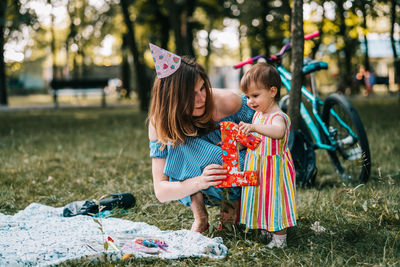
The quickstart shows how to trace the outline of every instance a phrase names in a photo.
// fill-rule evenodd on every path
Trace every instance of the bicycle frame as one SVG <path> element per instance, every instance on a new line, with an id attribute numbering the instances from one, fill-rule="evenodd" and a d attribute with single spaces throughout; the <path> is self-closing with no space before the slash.
<path id="1" fill-rule="evenodd" d="M 329 95 L 325 102 L 319 97 L 315 78 L 315 72 L 328 67 L 326 62 L 321 62 L 305 60 L 303 66 L 302 75 L 311 74 L 311 91 L 304 84 L 301 87 L 300 115 L 304 121 L 301 125 L 306 135 L 312 139 L 314 149 L 318 148 L 327 150 L 335 169 L 343 180 L 353 179 L 353 174 L 357 176 L 361 182 L 366 182 L 370 174 L 370 155 L 368 141 L 365 131 L 358 113 L 353 109 L 351 104 L 342 96 L 335 94 Z M 277 69 L 284 87 L 290 92 L 291 86 L 292 74 L 282 66 L 282 59 L 285 53 L 291 49 L 291 43 L 287 43 L 281 49 L 279 53 L 268 57 L 264 55 L 260 55 L 249 58 L 233 66 L 237 70 L 245 65 L 255 63 L 258 59 L 263 58 L 270 64 L 274 65 Z M 361 158 L 362 168 L 358 169 L 357 165 L 351 164 L 343 165 L 338 154 L 345 160 L 355 161 Z M 304 36 L 304 40 L 308 40 L 320 35 L 318 31 Z M 306 108 L 304 96 L 311 104 L 313 108 Z M 286 104 L 289 99 L 289 94 L 282 99 L 282 104 Z M 354 131 L 349 125 L 354 126 Z"/>
<path id="2" fill-rule="evenodd" d="M 315 95 L 309 91 L 305 86 L 301 86 L 301 92 L 312 104 L 312 112 L 316 120 L 315 124 L 310 114 L 305 107 L 303 102 L 300 103 L 300 113 L 315 140 L 314 147 L 324 149 L 331 151 L 336 151 L 338 147 L 338 143 L 332 135 L 329 128 L 328 130 L 321 118 L 319 110 L 319 106 L 325 104 L 318 96 L 316 90 L 314 91 L 315 80 L 313 78 L 312 85 Z M 237 69 L 247 64 L 253 64 L 253 62 L 261 58 L 265 59 L 270 63 L 275 64 L 281 78 L 283 84 L 289 93 L 291 86 L 291 81 L 292 77 L 291 73 L 284 68 L 281 63 L 281 58 L 291 47 L 291 42 L 282 47 L 279 53 L 270 57 L 259 55 L 239 63 L 233 67 Z M 347 125 L 333 109 L 329 110 L 334 119 L 349 132 L 350 136 L 355 140 L 359 139 L 352 129 Z M 318 31 L 304 36 L 304 40 L 308 40 L 320 35 Z M 328 141 L 324 143 L 321 134 L 320 129 L 326 137 Z M 317 127 L 316 122 L 319 127 Z"/>
<path id="3" fill-rule="evenodd" d="M 303 85 L 301 88 L 302 95 L 306 97 L 312 104 L 312 112 L 319 126 L 323 132 L 328 138 L 330 144 L 323 143 L 320 133 L 317 126 L 313 120 L 310 114 L 306 108 L 303 102 L 300 103 L 300 111 L 301 115 L 308 127 L 315 141 L 315 147 L 332 151 L 335 151 L 337 148 L 337 141 L 332 138 L 329 131 L 322 120 L 319 114 L 319 105 L 323 105 L 324 102 L 318 97 L 314 95 Z M 283 84 L 289 93 L 291 89 L 291 80 L 292 76 L 290 72 L 286 70 L 281 64 L 277 65 L 277 69 L 280 74 L 281 79 Z M 339 116 L 334 110 L 330 110 L 332 116 L 336 119 L 338 123 L 348 130 L 349 134 L 356 140 L 358 140 L 358 137 L 351 129 Z"/>

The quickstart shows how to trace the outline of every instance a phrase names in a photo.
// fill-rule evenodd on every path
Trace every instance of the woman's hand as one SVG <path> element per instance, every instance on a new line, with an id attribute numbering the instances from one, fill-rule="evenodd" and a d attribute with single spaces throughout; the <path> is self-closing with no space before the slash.
<path id="1" fill-rule="evenodd" d="M 240 122 L 239 125 L 239 130 L 243 132 L 243 133 L 247 135 L 248 134 L 255 131 L 254 128 L 253 124 L 246 123 L 242 122 Z"/>
<path id="2" fill-rule="evenodd" d="M 221 183 L 221 180 L 226 178 L 227 170 L 222 167 L 221 165 L 216 164 L 212 164 L 205 167 L 201 176 L 198 177 L 198 181 L 200 189 L 201 190 L 209 188 L 211 186 L 215 186 Z"/>

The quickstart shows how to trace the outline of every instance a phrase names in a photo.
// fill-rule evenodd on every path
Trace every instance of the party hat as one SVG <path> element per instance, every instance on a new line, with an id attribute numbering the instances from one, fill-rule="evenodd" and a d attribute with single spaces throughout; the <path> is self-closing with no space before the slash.
<path id="1" fill-rule="evenodd" d="M 153 59 L 155 63 L 155 67 L 157 75 L 159 78 L 163 78 L 168 76 L 174 73 L 180 66 L 181 62 L 181 58 L 178 56 L 149 42 L 150 49 L 152 53 Z"/>

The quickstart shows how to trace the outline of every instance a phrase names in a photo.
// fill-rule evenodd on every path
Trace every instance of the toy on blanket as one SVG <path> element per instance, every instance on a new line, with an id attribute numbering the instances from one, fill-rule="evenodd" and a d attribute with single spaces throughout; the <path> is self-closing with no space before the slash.
<path id="1" fill-rule="evenodd" d="M 109 247 L 113 248 L 116 252 L 120 252 L 119 248 L 116 246 L 114 241 L 109 235 L 107 238 L 107 243 Z"/>
<path id="2" fill-rule="evenodd" d="M 222 151 L 223 167 L 228 170 L 227 178 L 223 180 L 221 184 L 220 184 L 215 187 L 226 187 L 249 186 L 253 186 L 257 185 L 257 171 L 240 171 L 240 163 L 239 150 L 237 145 L 237 141 L 252 150 L 254 150 L 258 145 L 261 139 L 251 134 L 246 135 L 239 130 L 238 124 L 230 121 L 225 121 L 220 123 L 221 134 L 222 144 Z"/>
<path id="3" fill-rule="evenodd" d="M 131 254 L 128 252 L 141 252 L 149 254 L 158 254 L 162 252 L 163 251 L 168 252 L 166 248 L 168 247 L 167 243 L 159 239 L 153 238 L 146 238 L 140 237 L 133 240 L 133 242 L 129 241 L 123 246 L 122 251 L 124 251 L 127 255 Z"/>

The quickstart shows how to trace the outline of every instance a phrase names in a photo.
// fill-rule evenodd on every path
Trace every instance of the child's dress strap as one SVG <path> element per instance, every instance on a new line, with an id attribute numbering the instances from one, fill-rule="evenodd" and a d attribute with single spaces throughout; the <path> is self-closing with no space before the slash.
<path id="1" fill-rule="evenodd" d="M 280 151 L 279 153 L 281 154 L 288 149 L 288 139 L 290 131 L 290 120 L 289 116 L 285 113 L 280 111 L 277 112 L 270 115 L 266 124 L 272 124 L 272 121 L 274 117 L 280 116 L 284 119 L 286 123 L 285 136 L 279 142 L 279 146 L 278 150 Z"/>
<path id="2" fill-rule="evenodd" d="M 279 112 L 276 112 L 270 115 L 268 119 L 268 124 L 271 124 L 272 123 L 272 119 L 276 117 L 277 116 L 281 116 L 285 121 L 287 125 L 287 128 L 290 128 L 290 119 L 287 114 L 283 113 L 285 112 L 277 111 Z"/>

